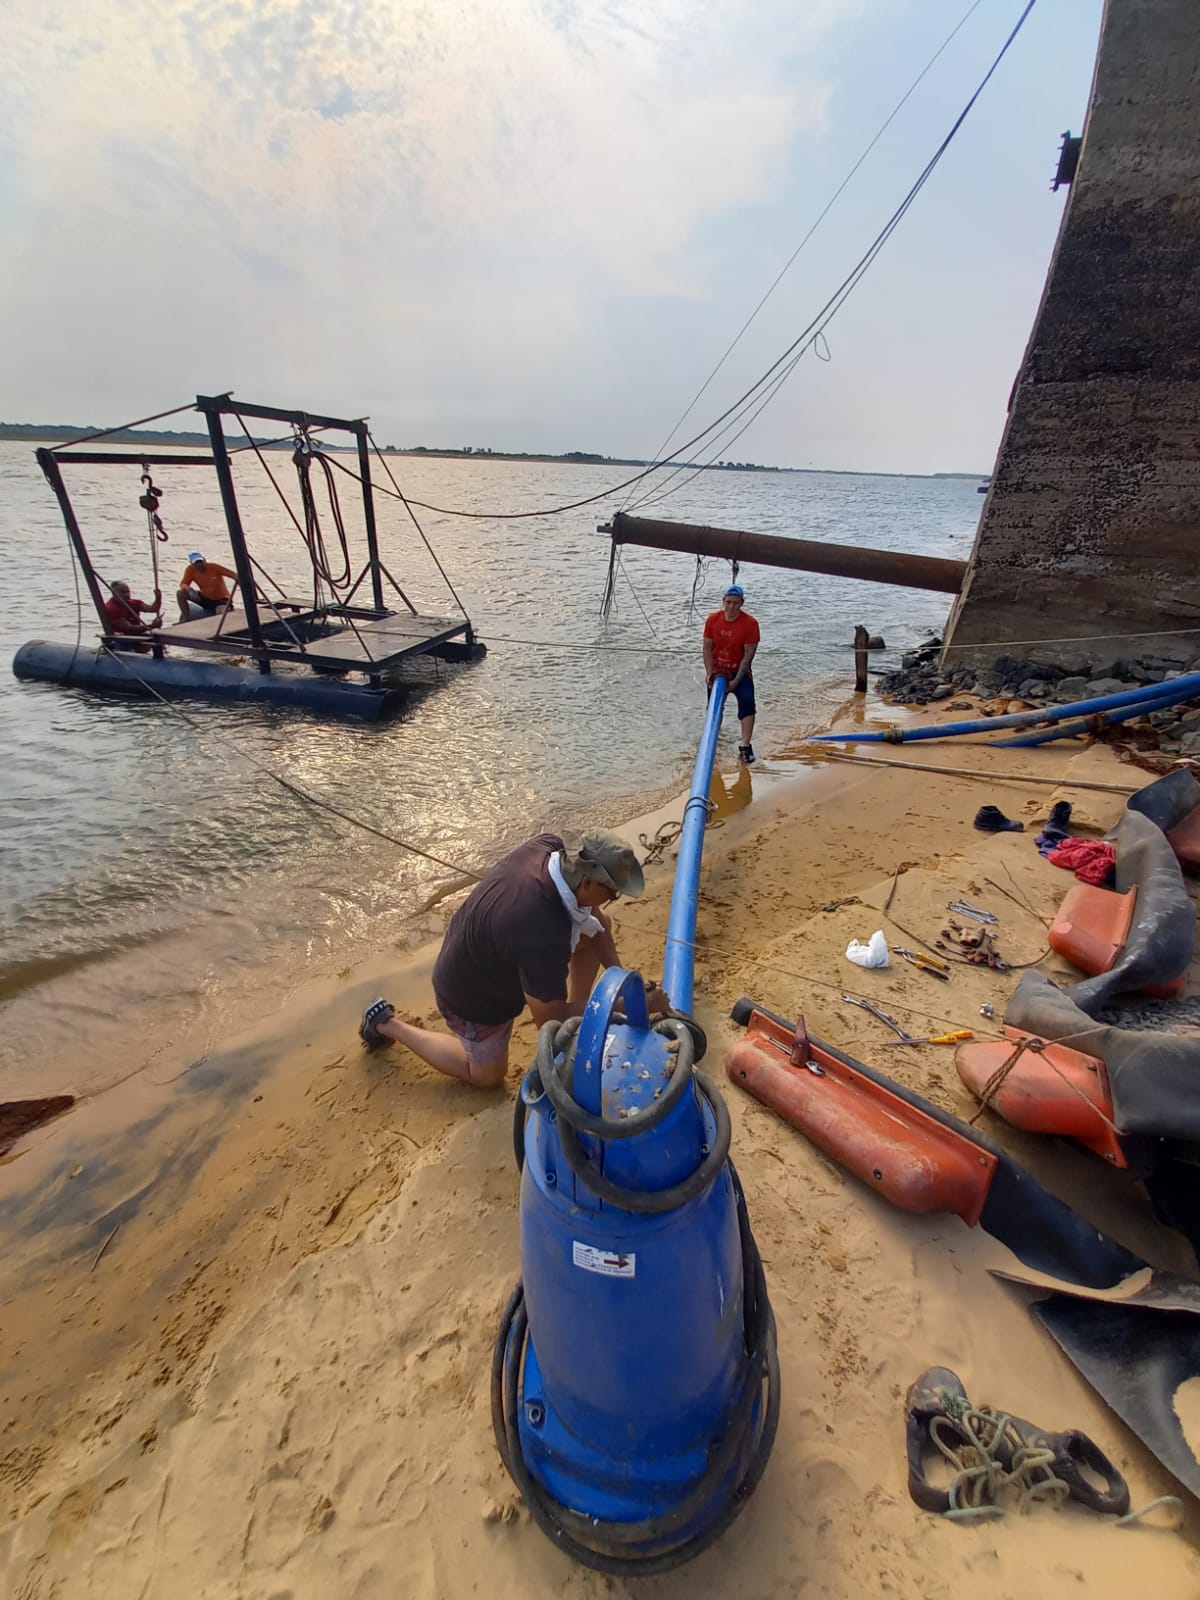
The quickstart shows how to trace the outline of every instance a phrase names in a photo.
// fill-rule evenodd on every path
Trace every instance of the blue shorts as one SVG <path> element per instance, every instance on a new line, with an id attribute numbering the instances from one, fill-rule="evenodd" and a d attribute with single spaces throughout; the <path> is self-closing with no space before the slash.
<path id="1" fill-rule="evenodd" d="M 742 719 L 756 715 L 756 706 L 753 680 L 751 675 L 747 674 L 732 692 L 737 705 L 738 719 Z"/>

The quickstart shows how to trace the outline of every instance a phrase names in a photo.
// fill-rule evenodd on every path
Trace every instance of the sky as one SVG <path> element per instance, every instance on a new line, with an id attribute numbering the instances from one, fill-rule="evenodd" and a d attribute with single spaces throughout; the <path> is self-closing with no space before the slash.
<path id="1" fill-rule="evenodd" d="M 335 414 L 368 415 L 381 442 L 651 457 L 734 335 L 902 95 L 970 6 L 959 0 L 6 0 L 6 91 L 0 102 L 0 301 L 5 325 L 0 410 L 2 420 L 116 424 L 212 391 Z M 1083 126 L 1102 0 L 1041 0 L 925 190 L 827 332 L 828 348 L 808 356 L 728 455 L 775 465 L 911 472 L 991 470 L 1013 381 L 1036 311 L 1067 193 L 1050 191 L 1062 131 Z M 711 422 L 792 342 L 856 262 L 940 143 L 1022 10 L 1024 0 L 982 0 L 885 133 L 700 401 L 676 442 Z"/>

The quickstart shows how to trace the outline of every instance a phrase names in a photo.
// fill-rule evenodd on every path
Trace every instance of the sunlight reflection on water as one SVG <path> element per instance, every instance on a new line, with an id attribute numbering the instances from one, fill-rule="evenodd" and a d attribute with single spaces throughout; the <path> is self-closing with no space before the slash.
<path id="1" fill-rule="evenodd" d="M 424 524 L 491 653 L 469 668 L 418 662 L 407 674 L 418 686 L 400 717 L 380 727 L 341 725 L 269 710 L 188 704 L 185 720 L 160 704 L 108 699 L 0 678 L 0 725 L 4 735 L 0 1003 L 24 1009 L 34 995 L 54 1000 L 49 1027 L 68 1031 L 103 998 L 104 1009 L 189 1014 L 270 959 L 324 959 L 402 939 L 414 908 L 447 874 L 287 795 L 236 754 L 239 748 L 354 814 L 468 867 L 486 864 L 531 832 L 623 820 L 687 785 L 703 708 L 700 624 L 729 578 L 725 563 L 709 563 L 692 612 L 693 561 L 685 557 L 627 548 L 612 620 L 599 616 L 609 544 L 595 526 L 614 506 L 610 503 L 555 518 L 468 522 L 428 513 Z M 858 620 L 903 648 L 944 622 L 947 598 L 791 572 L 743 568 L 748 607 L 761 621 L 756 746 L 767 756 L 798 729 L 819 726 L 845 690 L 853 659 L 845 647 Z M 653 514 L 965 558 L 980 506 L 973 482 L 775 473 L 705 473 Z M 7 582 L 0 600 L 0 642 L 8 659 L 28 637 L 75 640 L 75 592 L 60 518 L 28 444 L 0 443 Z M 400 458 L 391 464 L 409 494 L 471 509 L 519 509 L 579 498 L 620 478 L 613 468 Z M 148 598 L 153 582 L 136 467 L 71 468 L 70 486 L 97 568 Z M 228 562 L 216 484 L 205 468 L 156 471 L 170 543 L 162 547 L 164 592 L 172 594 L 190 548 Z M 254 551 L 288 594 L 309 589 L 305 550 L 252 455 L 237 458 L 239 496 Z M 448 615 L 454 606 L 396 502 L 379 502 L 383 558 L 421 611 Z M 0 1090 L 30 1058 L 11 1025 L 0 1049 Z M 718 760 L 731 769 L 736 724 L 728 717 Z M 295 490 L 288 454 L 270 456 L 281 485 Z M 95 642 L 90 606 L 83 613 L 83 646 Z M 338 478 L 348 510 L 355 485 Z M 546 650 L 508 640 L 553 640 Z"/>

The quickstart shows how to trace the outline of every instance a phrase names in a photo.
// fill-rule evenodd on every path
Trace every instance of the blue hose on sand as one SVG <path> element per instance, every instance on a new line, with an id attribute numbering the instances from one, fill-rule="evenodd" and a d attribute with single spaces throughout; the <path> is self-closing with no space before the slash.
<path id="1" fill-rule="evenodd" d="M 925 740 L 938 740 L 994 731 L 1005 728 L 1033 727 L 1048 722 L 1060 722 L 1131 707 L 1135 713 L 1148 710 L 1162 710 L 1200 696 L 1200 673 L 1190 673 L 1166 683 L 1150 685 L 1066 706 L 1041 708 L 1031 711 L 938 726 L 912 729 L 893 727 L 877 732 L 846 731 L 812 736 L 808 742 L 869 743 L 908 743 Z"/>
<path id="2" fill-rule="evenodd" d="M 730 1114 L 714 1085 L 694 1068 L 705 1041 L 689 1016 L 673 1015 L 650 1025 L 644 980 L 636 973 L 612 967 L 600 977 L 581 1018 L 546 1023 L 517 1105 L 513 1144 L 521 1173 L 521 1280 L 506 1308 L 494 1348 L 491 1389 L 493 1426 L 499 1454 L 539 1528 L 572 1560 L 615 1577 L 645 1576 L 675 1568 L 707 1548 L 739 1514 L 767 1468 L 779 1417 L 780 1380 L 775 1323 L 742 1189 L 730 1157 Z M 684 820 L 663 972 L 673 1006 L 682 1013 L 693 1005 L 696 919 L 709 788 L 727 683 L 721 676 L 713 684 Z"/>
<path id="3" fill-rule="evenodd" d="M 993 742 L 996 748 L 1029 748 L 1080 735 L 1102 731 L 1104 727 L 1117 725 L 1154 712 L 1169 709 L 1182 703 L 1171 684 L 1171 692 L 1149 698 L 1132 707 L 1126 707 L 1110 713 L 1078 720 L 1059 722 L 1051 729 Z M 1196 695 L 1190 694 L 1185 699 L 1195 699 Z"/>

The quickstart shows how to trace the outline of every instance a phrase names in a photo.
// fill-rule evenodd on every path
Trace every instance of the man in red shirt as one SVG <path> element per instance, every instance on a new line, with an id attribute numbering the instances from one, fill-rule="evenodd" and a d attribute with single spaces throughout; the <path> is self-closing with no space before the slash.
<path id="1" fill-rule="evenodd" d="M 755 721 L 756 707 L 751 665 L 760 640 L 760 630 L 757 621 L 744 610 L 744 592 L 740 585 L 733 584 L 725 591 L 723 609 L 710 615 L 705 622 L 703 637 L 703 656 L 708 688 L 710 693 L 715 676 L 724 676 L 736 700 L 740 726 L 739 760 L 748 766 L 756 760 L 751 743 Z"/>
<path id="2" fill-rule="evenodd" d="M 110 635 L 135 637 L 147 635 L 151 628 L 161 627 L 161 594 L 156 590 L 153 604 L 132 597 L 129 584 L 121 579 L 111 585 L 111 596 L 104 606 L 107 630 Z M 141 614 L 151 614 L 152 618 L 149 626 L 141 621 Z"/>

